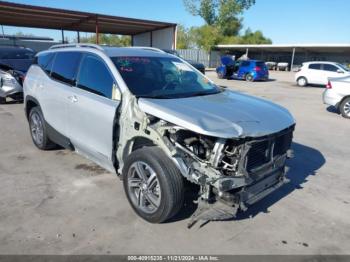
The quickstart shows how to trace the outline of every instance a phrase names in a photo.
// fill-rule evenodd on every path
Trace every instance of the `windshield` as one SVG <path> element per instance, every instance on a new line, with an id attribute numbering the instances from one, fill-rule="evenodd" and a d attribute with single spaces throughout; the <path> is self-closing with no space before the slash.
<path id="1" fill-rule="evenodd" d="M 349 72 L 350 70 L 349 68 L 342 64 L 338 64 L 340 63 L 336 64 L 344 70 Z"/>
<path id="2" fill-rule="evenodd" d="M 194 70 L 187 64 L 177 58 L 165 57 L 132 57 L 113 57 L 111 58 L 131 92 L 138 97 L 161 98 L 175 98 L 214 94 L 220 92 L 219 88 L 204 76 Z"/>

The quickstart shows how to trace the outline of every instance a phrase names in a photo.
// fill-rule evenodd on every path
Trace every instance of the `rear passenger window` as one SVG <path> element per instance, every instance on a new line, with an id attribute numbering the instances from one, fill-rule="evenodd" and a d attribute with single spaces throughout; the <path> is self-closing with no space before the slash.
<path id="1" fill-rule="evenodd" d="M 75 85 L 76 75 L 77 69 L 79 65 L 81 57 L 81 54 L 77 52 L 57 52 L 54 60 L 54 64 L 52 69 L 51 76 L 56 79 L 70 85 Z"/>
<path id="2" fill-rule="evenodd" d="M 50 74 L 53 63 L 54 58 L 55 54 L 53 53 L 46 53 L 39 55 L 37 58 L 37 63 L 46 73 Z"/>
<path id="3" fill-rule="evenodd" d="M 338 68 L 336 66 L 329 64 L 323 64 L 323 70 L 334 72 L 337 72 Z"/>
<path id="4" fill-rule="evenodd" d="M 309 69 L 321 70 L 321 64 L 310 64 L 309 67 Z"/>
<path id="5" fill-rule="evenodd" d="M 93 55 L 88 54 L 84 56 L 80 69 L 78 79 L 78 88 L 80 88 L 88 91 L 108 98 L 112 98 L 112 89 L 114 81 L 108 69 L 104 63 L 101 59 Z"/>

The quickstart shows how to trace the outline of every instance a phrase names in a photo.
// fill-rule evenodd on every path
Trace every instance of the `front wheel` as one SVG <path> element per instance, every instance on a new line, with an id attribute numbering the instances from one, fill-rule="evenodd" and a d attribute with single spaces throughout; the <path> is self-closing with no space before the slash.
<path id="1" fill-rule="evenodd" d="M 340 109 L 339 107 L 342 116 L 345 118 L 350 118 L 350 97 L 348 98 L 346 98 L 340 105 Z"/>
<path id="2" fill-rule="evenodd" d="M 182 175 L 174 164 L 159 147 L 144 147 L 133 152 L 127 157 L 123 171 L 123 185 L 128 200 L 135 212 L 141 217 L 147 221 L 153 223 L 161 223 L 173 217 L 182 207 L 184 199 L 184 187 Z"/>

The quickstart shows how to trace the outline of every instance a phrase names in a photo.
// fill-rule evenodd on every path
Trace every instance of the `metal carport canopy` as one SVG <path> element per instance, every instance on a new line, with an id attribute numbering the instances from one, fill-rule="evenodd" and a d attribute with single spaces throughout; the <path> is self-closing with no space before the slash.
<path id="1" fill-rule="evenodd" d="M 126 35 L 136 35 L 138 34 L 172 27 L 175 28 L 177 24 L 170 23 L 121 17 L 92 13 L 37 6 L 13 3 L 2 1 L 0 1 L 0 24 L 4 25 L 37 28 L 56 29 L 83 32 L 106 33 Z"/>

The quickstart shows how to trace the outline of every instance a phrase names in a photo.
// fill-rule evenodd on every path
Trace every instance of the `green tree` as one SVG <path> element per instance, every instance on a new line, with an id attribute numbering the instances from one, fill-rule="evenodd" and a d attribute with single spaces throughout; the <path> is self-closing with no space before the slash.
<path id="1" fill-rule="evenodd" d="M 130 46 L 131 44 L 131 38 L 132 37 L 123 35 L 123 36 L 118 35 L 106 34 L 100 34 L 99 37 L 99 43 L 102 44 L 113 46 Z M 93 35 L 89 37 L 83 37 L 79 40 L 83 43 L 96 43 L 96 35 Z"/>
<path id="2" fill-rule="evenodd" d="M 189 32 L 189 30 L 182 25 L 178 25 L 177 28 L 177 48 L 180 49 L 187 49 L 193 47 L 193 40 L 191 35 Z"/>
<path id="3" fill-rule="evenodd" d="M 271 39 L 265 37 L 261 31 L 259 30 L 254 32 L 253 33 L 249 27 L 245 32 L 245 33 L 241 38 L 241 43 L 244 44 L 270 44 L 272 43 Z"/>
<path id="4" fill-rule="evenodd" d="M 254 3 L 255 5 L 255 0 L 183 0 L 186 8 L 192 15 L 196 16 L 200 16 L 203 18 L 207 25 L 216 26 L 219 28 L 221 33 L 226 36 L 237 35 L 242 27 L 242 20 L 239 16 L 244 12 L 242 11 L 249 9 Z"/>

